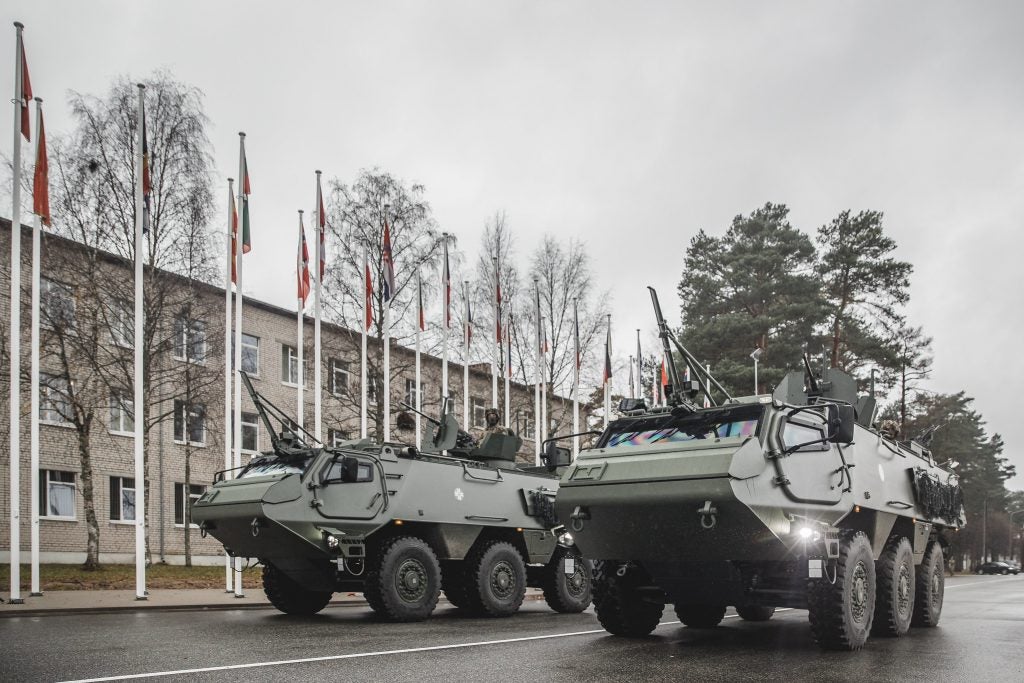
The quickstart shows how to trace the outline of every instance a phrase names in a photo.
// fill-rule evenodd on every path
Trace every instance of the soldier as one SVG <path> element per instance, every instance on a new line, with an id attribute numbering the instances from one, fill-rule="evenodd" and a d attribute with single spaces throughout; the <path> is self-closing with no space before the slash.
<path id="1" fill-rule="evenodd" d="M 881 435 L 884 437 L 894 441 L 898 439 L 900 435 L 900 428 L 898 423 L 894 420 L 883 420 L 881 424 L 880 431 Z"/>
<path id="2" fill-rule="evenodd" d="M 482 429 L 482 433 L 485 437 L 488 434 L 515 435 L 512 430 L 499 424 L 499 413 L 498 409 L 493 407 L 487 409 L 485 413 L 485 418 L 486 426 Z"/>

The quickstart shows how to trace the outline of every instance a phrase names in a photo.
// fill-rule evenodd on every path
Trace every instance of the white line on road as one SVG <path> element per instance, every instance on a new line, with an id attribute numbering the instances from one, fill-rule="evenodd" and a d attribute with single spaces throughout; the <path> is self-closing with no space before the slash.
<path id="1" fill-rule="evenodd" d="M 143 673 L 74 680 L 62 683 L 92 683 L 191 674 L 220 671 L 267 667 L 294 664 L 310 663 L 414 653 L 533 641 L 605 633 L 605 629 L 597 629 L 583 631 L 503 639 L 390 650 L 271 661 Z M 678 621 L 660 622 L 658 627 L 682 623 Z M 779 608 L 776 612 L 789 611 L 790 608 Z M 726 616 L 726 619 L 739 617 L 735 614 Z"/>
<path id="2" fill-rule="evenodd" d="M 1005 578 L 990 580 L 979 580 L 966 583 L 960 583 L 946 586 L 946 590 L 950 590 L 955 588 L 978 585 L 988 585 L 1007 581 L 1022 580 L 1015 577 L 1011 578 Z"/>

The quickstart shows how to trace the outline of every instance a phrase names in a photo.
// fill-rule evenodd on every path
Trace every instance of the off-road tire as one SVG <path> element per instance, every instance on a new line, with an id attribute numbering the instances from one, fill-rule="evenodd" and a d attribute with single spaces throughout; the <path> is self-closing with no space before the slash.
<path id="1" fill-rule="evenodd" d="M 436 555 L 427 543 L 417 537 L 400 536 L 386 540 L 370 561 L 364 583 L 364 596 L 372 609 L 381 617 L 391 622 L 408 622 L 421 621 L 429 617 L 436 606 L 441 590 L 441 571 Z"/>
<path id="2" fill-rule="evenodd" d="M 717 626 L 725 616 L 726 606 L 722 605 L 696 604 L 683 604 L 674 606 L 676 615 L 683 624 L 691 628 L 712 628 Z"/>
<path id="3" fill-rule="evenodd" d="M 511 543 L 500 541 L 493 541 L 481 544 L 470 552 L 465 561 L 464 579 L 466 606 L 472 613 L 494 617 L 508 617 L 517 612 L 525 597 L 526 589 L 526 566 L 518 550 Z"/>
<path id="4" fill-rule="evenodd" d="M 845 533 L 840 539 L 839 556 L 834 565 L 834 576 L 808 580 L 808 603 L 810 627 L 815 640 L 821 648 L 828 650 L 856 650 L 862 648 L 870 633 L 874 614 L 876 577 L 871 544 L 863 532 Z M 831 570 L 826 565 L 826 575 Z"/>
<path id="5" fill-rule="evenodd" d="M 443 591 L 448 602 L 457 608 L 463 609 L 467 607 L 469 602 L 466 590 L 463 561 L 443 561 L 441 565 L 442 574 L 441 578 Z"/>
<path id="6" fill-rule="evenodd" d="M 942 610 L 944 594 L 945 562 L 941 544 L 933 540 L 927 546 L 922 563 L 917 569 L 914 609 L 911 624 L 916 627 L 937 627 Z"/>
<path id="7" fill-rule="evenodd" d="M 876 599 L 872 630 L 872 635 L 896 637 L 902 636 L 909 630 L 914 610 L 914 602 L 916 587 L 913 554 L 909 539 L 902 536 L 893 536 L 888 540 L 885 548 L 876 563 Z"/>
<path id="8" fill-rule="evenodd" d="M 762 622 L 770 620 L 774 614 L 776 608 L 772 606 L 750 605 L 737 605 L 735 608 L 740 618 L 746 621 L 757 622 Z"/>
<path id="9" fill-rule="evenodd" d="M 584 611 L 592 602 L 592 572 L 589 562 L 583 558 L 577 549 L 558 546 L 550 561 L 543 569 L 542 582 L 543 595 L 550 608 L 559 613 L 579 613 Z M 564 563 L 567 558 L 573 559 L 575 572 L 571 575 L 567 575 L 564 570 Z"/>
<path id="10" fill-rule="evenodd" d="M 664 603 L 655 602 L 639 593 L 636 588 L 651 582 L 649 577 L 643 569 L 632 565 L 623 577 L 617 574 L 622 563 L 616 561 L 600 560 L 594 563 L 593 574 L 593 601 L 599 621 L 606 630 L 614 635 L 629 637 L 643 637 L 648 635 L 658 626 L 664 609 Z"/>
<path id="11" fill-rule="evenodd" d="M 268 599 L 275 608 L 286 614 L 310 616 L 320 612 L 330 601 L 333 593 L 328 591 L 311 591 L 304 588 L 288 576 L 271 564 L 264 564 L 262 574 L 262 582 L 264 591 Z"/>

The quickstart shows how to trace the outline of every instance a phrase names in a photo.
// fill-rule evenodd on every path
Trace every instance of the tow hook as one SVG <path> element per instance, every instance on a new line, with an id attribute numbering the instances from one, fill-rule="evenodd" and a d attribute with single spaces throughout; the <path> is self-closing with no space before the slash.
<path id="1" fill-rule="evenodd" d="M 711 500 L 706 500 L 703 506 L 697 510 L 702 528 L 709 530 L 714 528 L 717 523 L 717 508 L 713 506 Z"/>
<path id="2" fill-rule="evenodd" d="M 576 506 L 570 516 L 570 525 L 573 531 L 580 532 L 583 530 L 583 520 L 590 520 L 590 514 L 588 509 L 582 506 Z"/>

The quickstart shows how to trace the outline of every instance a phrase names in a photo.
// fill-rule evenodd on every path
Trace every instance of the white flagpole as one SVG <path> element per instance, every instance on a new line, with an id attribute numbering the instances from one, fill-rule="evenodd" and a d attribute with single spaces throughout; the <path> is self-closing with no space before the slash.
<path id="1" fill-rule="evenodd" d="M 609 372 L 605 382 L 604 391 L 604 427 L 607 428 L 610 421 L 611 407 L 611 388 L 612 382 L 611 373 Z M 606 364 L 611 355 L 610 341 L 611 339 L 611 315 L 608 313 L 607 321 L 606 358 Z"/>
<path id="2" fill-rule="evenodd" d="M 573 433 L 577 435 L 580 431 L 579 416 L 579 385 L 580 381 L 579 364 L 580 355 L 578 323 L 578 302 L 574 298 L 574 368 L 573 391 Z M 578 456 L 580 448 L 580 440 L 579 436 L 574 436 L 572 451 L 573 461 Z"/>
<path id="3" fill-rule="evenodd" d="M 498 270 L 499 266 L 498 257 L 493 257 L 495 277 L 495 289 L 494 314 L 495 326 L 496 352 L 492 360 L 492 400 L 491 405 L 496 409 L 498 405 L 498 382 L 497 375 L 499 363 L 499 359 L 502 353 L 502 341 L 498 332 L 500 325 L 500 307 L 497 296 L 498 289 L 500 285 L 499 279 L 500 275 Z"/>
<path id="4" fill-rule="evenodd" d="M 510 394 L 510 381 L 511 369 L 510 354 L 505 356 L 504 389 L 504 426 L 509 427 L 511 423 Z M 511 315 L 510 313 L 505 329 L 505 334 L 508 335 L 506 343 L 510 343 L 511 327 Z"/>
<path id="5" fill-rule="evenodd" d="M 297 302 L 297 423 L 300 428 L 304 428 L 304 341 L 303 316 L 304 310 L 304 302 L 302 296 L 298 294 Z M 299 208 L 299 245 L 297 253 L 297 289 L 301 288 L 303 277 L 303 267 L 307 265 L 303 263 L 303 243 L 304 231 L 302 221 L 303 210 Z"/>
<path id="6" fill-rule="evenodd" d="M 545 323 L 547 318 L 541 318 L 541 324 L 543 332 L 543 343 L 541 357 L 542 361 L 541 370 L 541 414 L 542 418 L 541 437 L 542 442 L 547 440 L 548 436 L 549 423 L 547 415 L 548 411 L 548 401 L 547 397 L 548 379 L 548 370 L 546 358 L 547 350 L 547 333 Z"/>
<path id="7" fill-rule="evenodd" d="M 448 343 L 450 335 L 450 274 L 448 260 L 448 247 L 449 233 L 443 233 L 444 262 L 442 266 L 442 281 L 441 285 L 442 293 L 442 359 L 442 404 L 449 395 Z"/>
<path id="8" fill-rule="evenodd" d="M 384 434 L 383 441 L 388 443 L 391 439 L 390 395 L 390 300 L 383 305 L 383 325 L 384 333 L 382 390 L 383 394 L 383 428 Z"/>
<path id="9" fill-rule="evenodd" d="M 536 310 L 537 332 L 535 341 L 536 357 L 536 364 L 534 374 L 535 391 L 534 430 L 535 452 L 535 465 L 540 467 L 541 443 L 541 386 L 542 361 L 540 305 L 538 283 L 535 277 L 533 281 L 536 297 Z"/>
<path id="10" fill-rule="evenodd" d="M 143 237 L 144 217 L 143 176 L 144 94 L 145 86 L 138 83 L 138 119 L 136 149 L 136 196 L 135 255 L 134 350 L 134 392 L 133 403 L 134 425 L 134 438 L 135 517 L 136 600 L 146 600 L 145 529 L 146 509 L 144 471 L 144 419 L 145 415 L 143 386 L 144 380 L 143 360 L 144 330 L 143 268 L 145 243 Z"/>
<path id="11" fill-rule="evenodd" d="M 415 446 L 419 448 L 421 441 L 421 420 L 420 411 L 422 410 L 421 395 L 421 336 L 423 316 L 422 299 L 422 284 L 419 271 L 417 271 L 417 315 L 415 337 L 415 385 L 416 389 L 415 398 L 415 406 L 416 410 L 415 419 Z"/>
<path id="12" fill-rule="evenodd" d="M 239 213 L 239 233 L 236 238 L 235 260 L 236 264 L 236 289 L 234 319 L 234 333 L 235 337 L 234 352 L 234 372 L 239 372 L 241 368 L 241 351 L 242 319 L 244 299 L 243 290 L 243 260 L 244 224 L 247 208 L 244 203 L 247 172 L 244 145 L 246 136 L 244 132 L 239 132 L 240 153 L 239 160 L 239 181 L 237 199 L 237 209 Z M 242 439 L 241 420 L 242 399 L 240 378 L 233 381 L 234 401 L 233 440 L 233 468 L 241 468 L 241 443 Z M 234 589 L 236 598 L 244 598 L 241 557 L 234 557 Z"/>
<path id="13" fill-rule="evenodd" d="M 360 403 L 360 439 L 367 439 L 367 399 L 368 395 L 367 378 L 367 316 L 371 303 L 367 295 L 369 270 L 368 263 L 368 246 L 364 245 L 363 274 L 363 297 L 364 301 L 363 312 L 363 319 L 361 323 L 361 365 L 360 388 L 361 392 Z"/>
<path id="14" fill-rule="evenodd" d="M 470 392 L 469 379 L 469 338 L 470 332 L 468 288 L 469 282 L 463 280 L 463 295 L 465 303 L 465 313 L 463 323 L 464 350 L 463 365 L 463 383 L 464 387 L 463 396 L 463 419 L 462 426 L 467 432 L 470 428 L 469 411 L 470 402 L 469 397 Z"/>
<path id="15" fill-rule="evenodd" d="M 38 510 L 39 444 L 39 417 L 40 397 L 39 392 L 40 298 L 40 269 L 42 217 L 37 213 L 33 232 L 31 276 L 32 282 L 31 307 L 31 320 L 30 441 L 30 560 L 31 572 L 30 597 L 41 596 L 39 569 L 39 514 Z M 37 110 L 36 126 L 37 136 L 37 145 L 36 163 L 39 163 L 39 147 L 42 143 L 41 132 L 41 109 L 42 99 L 36 96 Z"/>
<path id="16" fill-rule="evenodd" d="M 236 212 L 233 208 L 233 179 L 228 177 L 228 210 L 226 239 L 224 345 L 224 470 L 231 469 L 232 382 L 232 270 L 232 264 L 234 260 L 233 242 L 232 237 L 234 233 L 235 217 Z M 233 575 L 230 556 L 225 553 L 225 592 L 233 592 Z"/>
<path id="17" fill-rule="evenodd" d="M 20 586 L 20 367 L 21 327 L 20 323 L 21 303 L 21 230 L 20 214 L 21 174 L 21 134 L 20 125 L 24 103 L 23 96 L 22 33 L 24 24 L 13 22 L 16 29 L 15 88 L 13 126 L 13 151 L 12 160 L 13 170 L 11 238 L 10 351 L 9 449 L 10 463 L 10 604 L 23 604 Z"/>
<path id="18" fill-rule="evenodd" d="M 321 211 L 322 198 L 320 181 L 321 171 L 316 169 L 317 185 L 316 231 L 316 280 L 314 296 L 314 355 L 315 359 L 314 370 L 314 434 L 317 440 L 323 442 L 322 427 L 322 357 L 321 334 L 322 284 L 321 263 L 325 256 L 323 252 L 323 233 L 326 229 Z"/>

